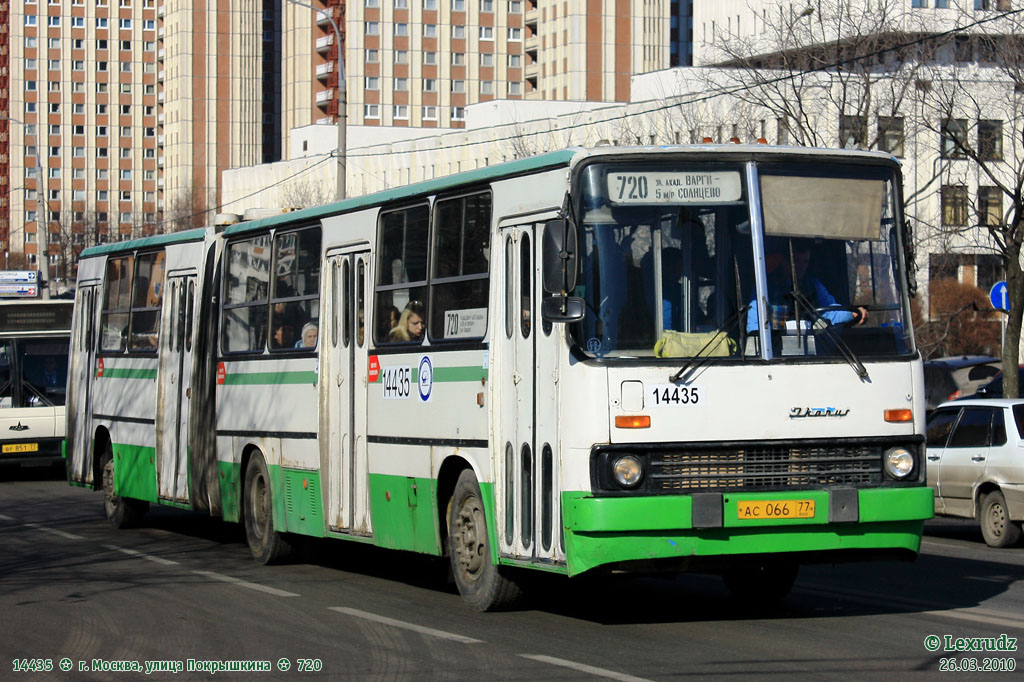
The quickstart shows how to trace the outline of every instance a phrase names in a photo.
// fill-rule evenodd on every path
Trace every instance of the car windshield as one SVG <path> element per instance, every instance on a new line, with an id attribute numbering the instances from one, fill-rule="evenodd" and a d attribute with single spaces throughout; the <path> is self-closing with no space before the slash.
<path id="1" fill-rule="evenodd" d="M 592 357 L 629 357 L 760 356 L 759 298 L 767 319 L 764 324 L 774 358 L 817 357 L 849 358 L 849 350 L 861 357 L 903 355 L 914 351 L 906 319 L 896 221 L 896 181 L 892 168 L 811 164 L 766 164 L 759 166 L 760 209 L 764 217 L 763 262 L 754 255 L 758 235 L 753 233 L 745 165 L 724 163 L 649 162 L 594 163 L 582 170 L 579 212 L 581 273 L 576 294 L 586 301 L 586 316 L 571 331 L 579 347 Z M 766 278 L 757 285 L 756 273 L 762 264 Z"/>

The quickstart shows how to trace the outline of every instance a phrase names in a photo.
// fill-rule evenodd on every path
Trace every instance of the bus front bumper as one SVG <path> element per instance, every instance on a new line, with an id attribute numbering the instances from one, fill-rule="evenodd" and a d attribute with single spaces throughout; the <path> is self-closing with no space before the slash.
<path id="1" fill-rule="evenodd" d="M 923 487 L 788 491 L 753 493 L 708 493 L 674 496 L 598 497 L 582 492 L 563 494 L 563 520 L 569 576 L 601 567 L 636 569 L 649 565 L 652 569 L 681 570 L 714 570 L 717 558 L 788 554 L 799 562 L 856 560 L 882 556 L 913 558 L 919 550 L 924 521 L 934 516 L 933 490 Z M 778 518 L 777 514 L 799 508 L 804 518 Z"/>

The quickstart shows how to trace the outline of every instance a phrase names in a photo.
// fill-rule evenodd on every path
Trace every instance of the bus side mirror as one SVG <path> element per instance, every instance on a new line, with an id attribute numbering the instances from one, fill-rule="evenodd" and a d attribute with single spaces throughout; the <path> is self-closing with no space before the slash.
<path id="1" fill-rule="evenodd" d="M 546 292 L 557 295 L 542 301 L 542 318 L 552 322 L 566 322 L 577 321 L 583 318 L 585 309 L 582 299 L 568 295 L 576 287 L 577 257 L 577 236 L 575 226 L 565 219 L 549 220 L 544 226 L 542 259 L 543 265 L 543 285 Z"/>

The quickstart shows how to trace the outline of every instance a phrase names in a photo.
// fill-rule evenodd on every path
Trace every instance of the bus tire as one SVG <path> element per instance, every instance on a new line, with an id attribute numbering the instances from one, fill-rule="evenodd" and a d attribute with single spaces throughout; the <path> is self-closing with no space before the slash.
<path id="1" fill-rule="evenodd" d="M 260 564 L 270 564 L 278 561 L 290 553 L 291 547 L 284 534 L 274 529 L 273 522 L 273 502 L 271 484 L 266 464 L 261 454 L 252 455 L 246 468 L 243 494 L 244 522 L 247 542 L 254 558 Z"/>
<path id="2" fill-rule="evenodd" d="M 520 601 L 523 595 L 521 587 L 504 573 L 492 560 L 486 517 L 479 485 L 472 470 L 466 469 L 459 476 L 448 508 L 449 554 L 453 578 L 462 597 L 475 610 L 483 612 L 507 609 Z"/>
<path id="3" fill-rule="evenodd" d="M 102 478 L 102 487 L 104 498 L 104 509 L 106 518 L 113 527 L 119 529 L 138 525 L 148 510 L 148 502 L 117 496 L 114 491 L 114 460 L 111 446 L 108 442 L 102 456 L 100 469 Z"/>
<path id="4" fill-rule="evenodd" d="M 759 607 L 775 606 L 790 593 L 800 567 L 795 563 L 784 561 L 773 561 L 759 563 L 745 564 L 723 574 L 723 578 L 725 585 L 732 595 L 743 603 Z"/>
<path id="5" fill-rule="evenodd" d="M 1021 526 L 1011 520 L 1004 496 L 998 489 L 985 495 L 982 499 L 979 521 L 983 537 L 988 546 L 1000 548 L 1014 545 L 1021 539 Z"/>

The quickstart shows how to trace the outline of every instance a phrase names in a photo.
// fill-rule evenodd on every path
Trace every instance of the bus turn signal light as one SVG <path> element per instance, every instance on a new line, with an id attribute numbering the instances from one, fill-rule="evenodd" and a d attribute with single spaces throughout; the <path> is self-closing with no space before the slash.
<path id="1" fill-rule="evenodd" d="M 913 420 L 913 414 L 911 409 L 890 409 L 884 411 L 885 422 L 909 422 Z"/>
<path id="2" fill-rule="evenodd" d="M 618 428 L 650 428 L 651 424 L 651 420 L 650 416 L 644 415 L 639 416 L 615 416 L 615 426 Z"/>

